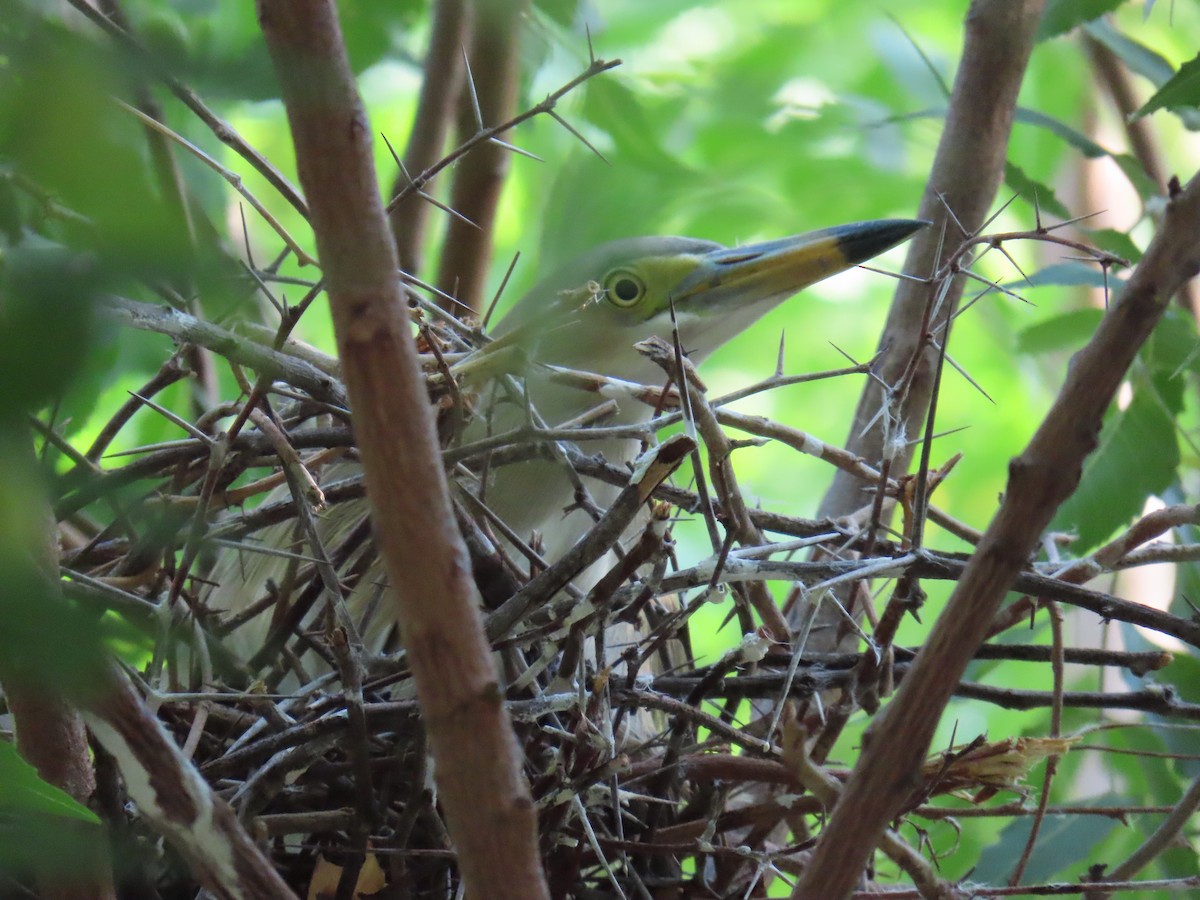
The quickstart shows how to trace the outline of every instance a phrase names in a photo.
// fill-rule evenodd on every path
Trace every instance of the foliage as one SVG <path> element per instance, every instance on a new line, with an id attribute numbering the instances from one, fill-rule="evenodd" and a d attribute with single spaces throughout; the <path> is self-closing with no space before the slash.
<path id="1" fill-rule="evenodd" d="M 17 816 L 35 814 L 64 816 L 99 825 L 100 821 L 96 815 L 62 791 L 46 783 L 37 777 L 35 770 L 21 759 L 12 745 L 0 742 L 0 775 L 6 788 L 4 807 L 6 813 Z"/>
<path id="2" fill-rule="evenodd" d="M 230 170 L 312 257 L 313 238 L 299 210 L 163 84 L 168 76 L 195 93 L 293 184 L 296 178 L 287 124 L 251 4 L 242 0 L 130 0 L 120 5 L 141 50 L 114 41 L 76 8 L 0 0 L 0 426 L 8 444 L 27 439 L 34 416 L 41 478 L 3 495 L 36 508 L 38 487 L 59 504 L 68 556 L 123 541 L 170 574 L 183 563 L 192 508 L 171 503 L 200 492 L 195 470 L 90 491 L 97 473 L 126 463 L 118 454 L 192 437 L 192 424 L 221 402 L 245 396 L 247 374 L 216 355 L 198 377 L 187 348 L 173 361 L 191 373 L 165 384 L 114 433 L 104 429 L 134 391 L 162 376 L 173 348 L 165 337 L 114 325 L 100 310 L 111 294 L 170 307 L 225 325 L 280 322 L 247 272 L 267 269 L 280 254 L 281 240 L 210 167 L 145 129 L 123 104 L 158 106 L 165 125 Z M 545 115 L 504 137 L 524 152 L 511 158 L 495 234 L 491 289 L 500 292 L 510 258 L 521 257 L 498 302 L 506 308 L 542 273 L 600 241 L 639 234 L 684 234 L 734 245 L 860 219 L 910 217 L 924 191 L 960 50 L 964 4 L 890 3 L 887 18 L 872 4 L 774 1 L 540 0 L 522 21 L 520 108 L 525 109 L 587 68 L 589 39 L 597 56 L 625 63 L 567 95 L 557 111 L 597 152 Z M 1200 14 L 1194 7 L 1063 0 L 1048 3 L 1009 151 L 1004 206 L 989 232 L 1029 232 L 1044 223 L 1085 215 L 1071 236 L 1136 264 L 1161 214 L 1164 195 L 1131 133 L 1142 127 L 1165 173 L 1186 176 L 1200 116 L 1200 58 L 1192 59 Z M 1005 486 L 1006 462 L 1025 445 L 1061 383 L 1070 355 L 1086 341 L 1126 274 L 1050 244 L 1012 239 L 975 269 L 1006 290 L 989 292 L 957 319 L 949 349 L 959 373 L 947 370 L 938 403 L 933 465 L 964 455 L 933 501 L 951 516 L 982 529 Z M 1053 563 L 1084 557 L 1126 528 L 1155 502 L 1195 503 L 1197 353 L 1194 284 L 1142 352 L 1084 470 L 1082 485 L 1054 521 L 1073 541 L 1046 540 Z M 783 372 L 820 371 L 871 358 L 893 285 L 884 275 L 858 270 L 814 287 L 716 353 L 703 372 L 712 397 Z M 428 3 L 341 3 L 342 27 L 374 128 L 402 149 L 413 123 L 430 25 Z M 1064 758 L 1052 804 L 1168 806 L 1195 773 L 1181 761 L 1119 756 L 1116 751 L 1196 753 L 1194 734 L 1143 715 L 1127 728 L 1094 733 L 1112 751 L 1075 749 Z M 150 676 L 161 674 L 162 658 L 147 651 L 165 626 L 162 579 L 150 591 L 126 563 L 102 574 L 131 599 L 85 601 L 77 580 L 70 601 L 91 617 L 71 618 L 64 647 L 94 635 Z M 1121 859 L 1158 820 L 1139 816 L 1124 830 L 1104 816 L 1061 816 L 1044 826 L 1027 880 L 1078 879 L 1097 858 Z M 775 442 L 736 450 L 737 474 L 746 497 L 784 515 L 813 516 L 830 476 L 828 465 Z M 1002 884 L 1027 838 L 1028 820 L 931 824 L 946 876 Z M 839 445 L 847 431 L 862 380 L 839 378 L 758 394 L 736 405 Z M 953 707 L 942 737 L 1047 735 L 1049 714 L 975 705 Z M 693 650 L 712 663 L 743 639 L 727 602 L 705 605 L 690 621 Z M 1137 108 L 1113 111 L 1094 60 L 1096 46 L 1113 56 L 1137 99 Z M 1133 682 L 1170 688 L 1194 704 L 1195 648 L 1184 647 L 1172 667 Z M 273 269 L 273 292 L 295 305 L 315 276 L 292 255 Z M 1186 618 L 1196 564 L 1187 560 L 1153 600 Z M 295 335 L 330 354 L 335 351 L 328 314 L 319 302 L 306 311 Z M 57 798 L 25 770 L 0 765 L 0 797 Z M 901 626 L 899 644 L 919 645 L 948 590 L 930 581 L 928 606 Z M 698 517 L 675 527 L 682 567 L 708 555 L 706 524 Z M 1023 686 L 1031 664 L 1005 659 L 970 674 L 995 686 Z M 20 624 L 0 648 L 14 654 L 41 619 L 0 599 L 4 619 Z M 833 756 L 852 763 L 867 717 L 857 714 Z M 1167 854 L 1148 875 L 1196 875 L 1194 865 Z M 1129 628 L 1104 633 L 1152 650 L 1162 637 Z M 1117 714 L 1075 710 L 1071 729 L 1110 723 Z M 381 140 L 376 147 L 380 183 L 392 184 L 396 165 Z M 969 551 L 955 534 L 931 527 L 930 545 Z M 441 247 L 435 235 L 419 276 L 434 281 Z M 1097 617 L 1078 611 L 1069 626 L 1097 640 Z M 183 216 L 163 150 L 175 159 L 189 215 Z M 1101 589 L 1141 594 L 1114 571 Z M 72 666 L 33 638 L 49 669 Z M 1174 532 L 1176 544 L 1195 546 L 1195 522 Z M 6 816 L 47 811 L 6 802 Z M 1085 687 L 1083 669 L 1068 672 L 1068 689 Z M 1040 622 L 1022 641 L 1050 642 Z M 452 170 L 430 189 L 446 198 Z M 897 271 L 904 257 L 895 251 L 880 264 Z M 903 879 L 885 864 L 880 881 Z M 436 236 L 449 220 L 433 211 Z"/>

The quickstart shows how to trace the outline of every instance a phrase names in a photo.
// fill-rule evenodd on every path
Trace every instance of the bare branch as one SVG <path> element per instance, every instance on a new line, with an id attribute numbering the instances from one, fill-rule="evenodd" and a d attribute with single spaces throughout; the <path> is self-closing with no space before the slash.
<path id="1" fill-rule="evenodd" d="M 435 163 L 443 150 L 462 83 L 462 62 L 461 49 L 465 42 L 470 7 L 465 0 L 437 0 L 432 5 L 431 33 L 415 120 L 404 155 L 402 167 L 391 190 L 391 196 L 397 195 L 411 183 L 409 172 L 423 172 Z M 414 275 L 421 275 L 422 253 L 429 212 L 426 202 L 418 195 L 410 195 L 388 212 L 401 270 Z"/>
<path id="2" fill-rule="evenodd" d="M 982 224 L 1000 183 L 1015 109 L 1043 0 L 974 0 L 965 20 L 966 39 L 935 161 L 918 214 L 935 225 L 915 235 L 903 271 L 917 276 L 931 276 L 941 265 L 943 225 L 953 220 L 946 250 L 953 251 Z M 913 452 L 906 439 L 918 431 L 929 401 L 937 353 L 923 342 L 930 290 L 927 284 L 904 280 L 899 282 L 879 346 L 885 354 L 877 371 L 884 388 L 871 381 L 863 389 L 845 448 L 893 477 L 906 472 Z M 861 483 L 844 472 L 838 472 L 818 511 L 821 516 L 843 516 L 861 505 Z M 958 277 L 943 302 L 956 306 L 961 295 L 963 283 Z M 822 624 L 831 624 L 830 614 L 822 614 Z M 887 434 L 898 438 L 884 446 Z M 888 466 L 883 464 L 885 457 L 894 455 Z M 892 394 L 906 384 L 903 395 Z"/>
<path id="3" fill-rule="evenodd" d="M 477 227 L 468 227 L 456 218 L 447 223 L 437 286 L 477 313 L 482 312 L 487 275 L 491 261 L 494 223 L 500 196 L 509 164 L 507 151 L 489 140 L 472 150 L 457 167 L 449 205 Z M 527 0 L 477 3 L 471 27 L 470 61 L 483 80 L 476 84 L 472 79 L 460 99 L 460 136 L 464 139 L 485 129 L 485 125 L 510 119 L 516 107 L 519 72 L 520 26 Z"/>
<path id="4" fill-rule="evenodd" d="M 848 894 L 884 828 L 906 798 L 911 779 L 923 760 L 942 712 L 968 662 L 985 635 L 1003 597 L 1060 504 L 1077 488 L 1085 457 L 1094 449 L 1104 413 L 1138 350 L 1165 311 L 1170 295 L 1200 270 L 1200 179 L 1199 175 L 1171 199 L 1161 228 L 1117 301 L 1104 318 L 1091 341 L 1074 358 L 1058 397 L 1024 452 L 1010 463 L 1009 483 L 998 511 L 936 624 L 922 653 L 895 699 L 875 722 L 839 807 L 834 812 L 794 897 L 840 897 Z"/>
<path id="5" fill-rule="evenodd" d="M 437 772 L 440 800 L 457 853 L 467 893 L 480 896 L 533 898 L 547 896 L 536 843 L 536 817 L 511 724 L 499 700 L 498 677 L 478 612 L 479 602 L 464 544 L 456 526 L 435 438 L 435 427 L 405 310 L 395 254 L 374 173 L 369 127 L 346 55 L 335 11 L 329 0 L 258 0 L 259 18 L 282 88 L 296 151 L 299 176 L 308 198 L 347 385 L 356 410 L 355 431 L 370 491 L 378 545 L 391 575 L 396 606 Z"/>

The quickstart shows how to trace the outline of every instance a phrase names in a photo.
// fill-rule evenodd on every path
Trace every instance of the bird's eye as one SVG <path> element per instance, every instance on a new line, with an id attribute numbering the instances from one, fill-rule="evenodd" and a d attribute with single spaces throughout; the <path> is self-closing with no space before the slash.
<path id="1" fill-rule="evenodd" d="M 645 285 L 637 275 L 628 270 L 619 269 L 612 272 L 606 277 L 604 284 L 608 299 L 618 307 L 627 308 L 632 306 L 642 299 L 645 293 Z"/>

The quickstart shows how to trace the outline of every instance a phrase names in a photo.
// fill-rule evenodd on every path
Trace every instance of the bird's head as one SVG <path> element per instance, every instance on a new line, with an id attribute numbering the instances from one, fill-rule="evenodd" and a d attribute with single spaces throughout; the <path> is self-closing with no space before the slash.
<path id="1" fill-rule="evenodd" d="M 657 369 L 634 350 L 634 344 L 654 335 L 671 340 L 673 308 L 682 346 L 696 363 L 783 301 L 812 284 L 862 262 L 898 244 L 926 223 L 912 220 L 878 220 L 839 226 L 731 249 L 712 242 L 680 237 L 650 237 L 621 240 L 601 245 L 541 280 L 492 331 L 501 344 L 519 343 L 529 358 L 538 363 L 594 372 L 631 381 L 654 382 L 662 379 Z"/>

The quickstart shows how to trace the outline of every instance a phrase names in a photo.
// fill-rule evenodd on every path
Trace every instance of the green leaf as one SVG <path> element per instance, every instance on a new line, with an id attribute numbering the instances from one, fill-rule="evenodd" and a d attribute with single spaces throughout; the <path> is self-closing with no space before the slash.
<path id="1" fill-rule="evenodd" d="M 1174 68 L 1167 59 L 1152 49 L 1122 33 L 1108 19 L 1099 19 L 1085 25 L 1084 30 L 1092 37 L 1111 51 L 1133 72 L 1147 79 L 1157 88 L 1162 87 L 1175 73 Z M 1189 108 L 1174 110 L 1188 130 L 1200 130 L 1200 110 Z"/>
<path id="2" fill-rule="evenodd" d="M 23 216 L 17 192 L 11 180 L 6 177 L 0 181 L 0 237 L 6 245 L 16 244 L 22 238 Z M 8 176 L 8 171 L 0 170 L 0 176 Z"/>
<path id="3" fill-rule="evenodd" d="M 1158 88 L 1174 74 L 1174 69 L 1165 57 L 1143 44 L 1122 33 L 1107 19 L 1099 19 L 1088 23 L 1083 27 L 1087 34 L 1112 51 L 1131 71 L 1148 79 Z"/>
<path id="4" fill-rule="evenodd" d="M 172 3 L 156 2 L 146 5 L 144 15 L 135 16 L 135 31 L 142 34 L 161 63 L 211 102 L 214 98 L 236 100 L 266 100 L 278 97 L 278 85 L 252 4 L 237 0 L 176 0 Z M 395 0 L 385 3 L 348 3 L 340 5 L 338 12 L 342 35 L 353 70 L 358 73 L 395 54 L 399 36 L 411 31 L 422 8 L 418 0 Z M 418 58 L 424 54 L 424 47 L 413 51 Z"/>
<path id="5" fill-rule="evenodd" d="M 1059 36 L 1085 23 L 1097 18 L 1121 5 L 1122 0 L 1049 0 L 1040 21 L 1036 38 L 1041 41 Z"/>
<path id="6" fill-rule="evenodd" d="M 1055 530 L 1074 531 L 1080 537 L 1072 549 L 1082 555 L 1140 514 L 1147 496 L 1160 494 L 1174 482 L 1180 458 L 1174 421 L 1165 409 L 1155 390 L 1143 388 L 1137 391 L 1126 409 L 1111 412 L 1102 430 L 1098 449 L 1087 458 L 1079 488 L 1059 510 L 1052 526 Z"/>
<path id="7" fill-rule="evenodd" d="M 1019 106 L 1015 114 L 1016 121 L 1045 129 L 1059 136 L 1089 159 L 1093 159 L 1115 155 L 1076 129 L 1060 120 L 1039 111 Z"/>
<path id="8" fill-rule="evenodd" d="M 107 664 L 94 616 L 65 601 L 57 584 L 38 568 L 28 548 L 35 547 L 39 539 L 30 534 L 30 529 L 42 528 L 40 516 L 44 506 L 43 485 L 38 473 L 8 453 L 4 458 L 6 476 L 0 480 L 0 584 L 5 586 L 0 592 L 0 655 L 12 676 L 36 679 L 40 687 L 85 702 L 104 686 L 98 674 Z M 0 439 L 12 441 L 14 436 L 0 432 Z"/>
<path id="9" fill-rule="evenodd" d="M 30 241 L 6 254 L 0 273 L 0 290 L 6 301 L 0 309 L 0 382 L 7 387 L 0 399 L 0 415 L 11 415 L 36 408 L 62 392 L 72 381 L 86 358 L 99 327 L 95 321 L 94 290 L 102 277 L 87 258 L 47 243 Z"/>
<path id="10" fill-rule="evenodd" d="M 1092 848 L 1105 839 L 1119 823 L 1110 817 L 1089 815 L 1047 815 L 1025 874 L 1026 882 L 1042 882 L 1073 866 L 1086 866 Z M 1005 883 L 1026 845 L 1032 824 L 1030 816 L 1016 818 L 1002 831 L 998 840 L 981 854 L 978 865 L 970 876 L 973 881 L 994 885 Z M 1118 795 L 1095 797 L 1091 802 L 1098 806 L 1123 802 Z"/>
<path id="11" fill-rule="evenodd" d="M 1021 168 L 1010 162 L 1005 162 L 1005 185 L 1026 200 L 1029 204 L 1063 219 L 1071 218 L 1068 208 L 1056 197 L 1052 188 L 1030 177 Z"/>
<path id="12" fill-rule="evenodd" d="M 621 167 L 604 163 L 588 152 L 580 152 L 561 167 L 546 200 L 541 217 L 542 248 L 539 262 L 542 270 L 563 264 L 596 243 L 644 230 L 658 229 L 663 212 L 663 195 L 657 191 L 663 184 L 677 184 L 676 196 L 685 196 L 689 181 L 666 176 L 634 166 Z M 629 223 L 637 223 L 637 231 L 632 231 Z"/>
<path id="13" fill-rule="evenodd" d="M 1182 65 L 1178 71 L 1131 117 L 1135 120 L 1159 109 L 1166 109 L 1174 111 L 1184 109 L 1195 109 L 1200 107 L 1200 53 L 1194 59 Z"/>
<path id="14" fill-rule="evenodd" d="M 1200 374 L 1200 338 L 1197 334 L 1195 319 L 1172 308 L 1158 324 L 1142 352 L 1142 356 L 1155 372 L 1172 377 L 1184 368 Z"/>
<path id="15" fill-rule="evenodd" d="M 414 0 L 399 0 L 399 2 L 377 3 L 356 3 L 340 4 L 338 10 L 342 32 L 354 71 L 358 74 L 383 59 L 387 58 L 396 41 L 396 36 L 412 29 L 413 24 L 418 20 L 422 4 Z"/>
<path id="16" fill-rule="evenodd" d="M 1135 158 L 1128 154 L 1111 152 L 1073 127 L 1060 120 L 1039 111 L 1018 106 L 1015 116 L 1017 122 L 1044 129 L 1058 136 L 1081 152 L 1087 158 L 1096 159 L 1108 156 L 1115 161 L 1143 199 L 1159 193 L 1158 187 L 1146 175 L 1142 166 Z"/>
<path id="17" fill-rule="evenodd" d="M 1132 266 L 1136 264 L 1142 257 L 1142 251 L 1132 240 L 1126 232 L 1110 229 L 1091 229 L 1087 231 L 1089 242 L 1099 248 L 1122 258 Z"/>
<path id="18" fill-rule="evenodd" d="M 1113 279 L 1106 280 L 1103 273 L 1097 265 L 1081 261 L 1069 261 L 1048 266 L 1030 275 L 1028 279 L 1021 279 L 1010 282 L 1008 286 L 1015 289 L 1021 286 L 1061 286 L 1114 287 L 1115 283 Z"/>
<path id="19" fill-rule="evenodd" d="M 664 150 L 660 142 L 662 130 L 648 114 L 644 104 L 629 86 L 612 77 L 596 79 L 589 84 L 584 105 L 584 114 L 589 121 L 609 134 L 620 152 L 638 166 L 671 175 L 679 174 L 681 167 L 678 161 Z"/>
<path id="20" fill-rule="evenodd" d="M 37 773 L 18 753 L 14 745 L 0 740 L 0 810 L 10 814 L 32 814 L 62 816 L 100 825 L 101 821 L 94 813 L 60 789 L 44 781 Z"/>
<path id="21" fill-rule="evenodd" d="M 1017 351 L 1026 354 L 1036 354 L 1067 350 L 1074 351 L 1091 338 L 1103 316 L 1103 311 L 1095 308 L 1086 308 L 1063 313 L 1024 329 L 1017 336 Z M 1036 279 L 1048 270 L 1032 275 L 1031 280 Z M 1050 284 L 1067 282 L 1046 281 Z"/>
<path id="22" fill-rule="evenodd" d="M 565 28 L 571 27 L 579 16 L 580 4 L 577 0 L 536 0 L 534 5 L 537 9 L 559 25 Z"/>

